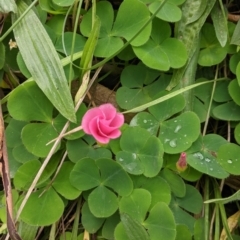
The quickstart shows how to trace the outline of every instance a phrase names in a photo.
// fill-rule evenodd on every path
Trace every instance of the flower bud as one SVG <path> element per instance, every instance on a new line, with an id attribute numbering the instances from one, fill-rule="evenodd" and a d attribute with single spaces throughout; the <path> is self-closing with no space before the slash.
<path id="1" fill-rule="evenodd" d="M 179 172 L 184 172 L 186 170 L 187 166 L 186 155 L 188 155 L 184 152 L 183 151 L 180 155 L 179 159 L 176 164 L 176 168 L 177 168 Z"/>

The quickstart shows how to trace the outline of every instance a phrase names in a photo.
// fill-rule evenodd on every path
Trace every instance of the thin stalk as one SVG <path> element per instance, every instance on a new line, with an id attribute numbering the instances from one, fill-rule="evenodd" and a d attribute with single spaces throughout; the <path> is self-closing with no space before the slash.
<path id="1" fill-rule="evenodd" d="M 81 197 L 80 197 L 77 204 L 77 208 L 76 209 L 74 222 L 73 227 L 72 233 L 71 240 L 76 240 L 78 235 L 78 228 L 80 216 L 81 211 L 82 201 Z"/>
<path id="2" fill-rule="evenodd" d="M 207 114 L 206 119 L 203 130 L 203 137 L 206 133 L 208 124 L 210 115 L 211 109 L 213 98 L 215 91 L 217 81 L 218 71 L 219 66 L 217 65 L 214 79 L 213 84 L 213 86 L 211 95 L 209 104 Z"/>
<path id="3" fill-rule="evenodd" d="M 209 204 L 205 204 L 204 207 L 204 240 L 209 240 L 209 212 Z M 204 199 L 207 200 L 209 199 L 209 179 L 207 175 L 205 178 Z"/>
<path id="4" fill-rule="evenodd" d="M 220 217 L 219 208 L 218 204 L 216 204 L 215 209 L 216 214 L 215 219 L 215 229 L 214 240 L 219 240 L 220 238 Z"/>
<path id="5" fill-rule="evenodd" d="M 6 38 L 9 33 L 10 35 L 10 33 L 16 26 L 25 16 L 38 1 L 39 0 L 34 0 L 34 2 L 30 5 L 29 6 L 23 14 L 14 22 L 11 26 L 2 36 L 1 38 L 0 36 L 0 42 L 1 42 Z"/>

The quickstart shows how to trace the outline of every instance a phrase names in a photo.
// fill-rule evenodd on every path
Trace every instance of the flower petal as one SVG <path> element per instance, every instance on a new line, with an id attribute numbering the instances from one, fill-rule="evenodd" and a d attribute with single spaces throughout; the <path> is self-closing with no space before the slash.
<path id="1" fill-rule="evenodd" d="M 82 127 L 84 132 L 88 134 L 92 133 L 91 132 L 89 128 L 89 124 L 92 119 L 96 118 L 103 117 L 103 115 L 102 111 L 98 108 L 94 108 L 89 110 L 85 113 L 85 114 L 82 119 Z"/>
<path id="2" fill-rule="evenodd" d="M 113 119 L 110 124 L 110 126 L 113 126 L 119 128 L 124 124 L 124 118 L 123 114 L 119 113 L 117 113 L 115 117 Z"/>
<path id="3" fill-rule="evenodd" d="M 105 117 L 106 120 L 111 120 L 115 117 L 116 113 L 116 109 L 112 104 L 108 103 L 106 104 L 102 104 L 104 105 L 99 106 L 99 108 L 103 113 Z"/>
<path id="4" fill-rule="evenodd" d="M 105 144 L 109 142 L 109 140 L 108 136 L 107 136 L 103 134 L 102 133 L 99 129 L 99 119 L 97 118 L 92 119 L 89 123 L 89 127 L 88 125 L 90 131 L 89 134 L 90 134 L 99 142 Z"/>

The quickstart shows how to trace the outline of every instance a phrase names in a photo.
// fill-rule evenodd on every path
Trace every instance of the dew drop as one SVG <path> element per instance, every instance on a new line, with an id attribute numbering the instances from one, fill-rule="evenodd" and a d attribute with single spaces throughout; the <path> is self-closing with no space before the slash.
<path id="1" fill-rule="evenodd" d="M 208 170 L 213 171 L 213 168 L 211 168 Z"/>
<path id="2" fill-rule="evenodd" d="M 134 158 L 135 160 L 137 156 L 136 153 L 132 153 L 133 160 Z"/>
<path id="3" fill-rule="evenodd" d="M 210 162 L 211 160 L 208 158 L 205 159 L 206 162 Z"/>
<path id="4" fill-rule="evenodd" d="M 169 144 L 170 146 L 174 148 L 175 147 L 177 146 L 176 141 L 176 139 L 174 139 L 170 141 Z"/>
<path id="5" fill-rule="evenodd" d="M 182 127 L 179 125 L 175 128 L 174 132 L 177 133 Z"/>
<path id="6" fill-rule="evenodd" d="M 119 161 L 122 162 L 124 160 L 121 158 L 119 158 Z"/>
<path id="7" fill-rule="evenodd" d="M 202 154 L 198 152 L 199 153 L 194 153 L 193 156 L 201 160 L 204 159 L 203 155 Z"/>
<path id="8" fill-rule="evenodd" d="M 186 133 L 184 136 L 185 137 L 187 137 Z"/>
<path id="9" fill-rule="evenodd" d="M 169 139 L 165 139 L 164 142 L 165 143 L 169 142 L 171 140 Z"/>
<path id="10" fill-rule="evenodd" d="M 143 120 L 144 123 L 147 123 L 147 120 Z"/>
<path id="11" fill-rule="evenodd" d="M 227 160 L 227 161 L 230 165 L 232 162 L 232 160 Z"/>
<path id="12" fill-rule="evenodd" d="M 177 121 L 178 120 L 174 120 L 175 124 Z"/>

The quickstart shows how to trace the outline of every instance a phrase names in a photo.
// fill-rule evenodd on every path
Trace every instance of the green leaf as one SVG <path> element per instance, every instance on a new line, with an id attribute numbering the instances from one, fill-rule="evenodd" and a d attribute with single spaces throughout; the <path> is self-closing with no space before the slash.
<path id="1" fill-rule="evenodd" d="M 181 177 L 172 171 L 166 168 L 161 172 L 161 177 L 163 177 L 169 185 L 171 189 L 171 190 L 175 196 L 180 197 L 181 197 L 185 196 L 186 192 L 186 185 L 182 179 Z"/>
<path id="2" fill-rule="evenodd" d="M 174 216 L 175 221 L 177 225 L 181 224 L 182 225 L 186 225 L 191 232 L 192 234 L 194 230 L 194 225 L 196 220 L 195 218 L 180 207 L 179 206 L 175 199 L 176 198 L 172 198 L 171 205 L 170 203 L 170 208 Z"/>
<path id="3" fill-rule="evenodd" d="M 120 221 L 119 213 L 117 212 L 111 216 L 107 218 L 102 228 L 102 234 L 103 238 L 110 239 L 114 239 L 114 231 L 117 225 Z"/>
<path id="4" fill-rule="evenodd" d="M 81 125 L 81 122 L 83 117 L 87 110 L 86 106 L 83 104 L 81 104 L 76 113 L 77 122 L 75 123 L 70 123 L 68 128 L 67 131 L 67 132 L 70 131 L 75 128 Z M 61 132 L 65 125 L 67 120 L 61 115 L 59 114 L 52 122 L 54 127 L 58 132 L 59 133 Z M 83 130 L 81 130 L 74 133 L 68 135 L 63 138 L 70 140 L 78 139 L 83 136 L 84 136 L 85 132 L 84 134 Z"/>
<path id="5" fill-rule="evenodd" d="M 68 161 L 66 162 L 64 162 L 54 181 L 52 185 L 55 190 L 65 198 L 71 200 L 76 199 L 81 193 L 81 191 L 80 191 L 74 187 L 72 185 L 70 182 L 69 177 L 72 170 L 74 166 L 74 164 Z"/>
<path id="6" fill-rule="evenodd" d="M 97 232 L 97 231 L 102 225 L 105 220 L 104 218 L 98 218 L 93 215 L 90 210 L 87 202 L 85 202 L 82 208 L 82 212 L 81 210 L 82 215 L 81 220 L 82 220 L 82 224 L 85 230 L 92 234 Z"/>
<path id="7" fill-rule="evenodd" d="M 18 162 L 23 163 L 24 163 L 31 160 L 37 160 L 38 158 L 38 157 L 30 153 L 22 143 L 21 145 L 19 145 L 13 148 L 12 152 L 13 156 Z"/>
<path id="8" fill-rule="evenodd" d="M 130 126 L 134 126 L 132 127 L 138 126 L 145 129 L 153 135 L 156 135 L 158 131 L 159 127 L 159 124 L 157 120 L 150 114 L 146 112 L 141 112 L 139 113 L 133 117 L 130 123 Z"/>
<path id="9" fill-rule="evenodd" d="M 102 158 L 96 160 L 96 163 L 100 171 L 101 178 L 101 182 L 104 186 L 112 188 L 116 192 L 120 195 L 123 196 L 129 195 L 132 191 L 133 190 L 133 186 L 131 178 L 129 176 L 124 170 L 121 165 L 117 163 L 111 159 Z"/>
<path id="10" fill-rule="evenodd" d="M 81 159 L 87 157 L 94 159 L 103 158 L 111 158 L 112 156 L 111 152 L 108 149 L 104 148 L 97 148 L 97 149 L 92 146 L 87 144 L 86 142 L 81 139 L 77 139 L 75 140 L 67 141 L 67 148 L 69 159 L 74 162 L 76 162 Z"/>
<path id="11" fill-rule="evenodd" d="M 123 213 L 127 213 L 131 218 L 139 223 L 143 223 L 145 219 L 146 215 L 151 203 L 151 195 L 147 190 L 143 189 L 134 189 L 131 195 L 124 197 L 120 200 L 119 205 L 119 209 L 121 214 Z"/>
<path id="12" fill-rule="evenodd" d="M 151 37 L 145 44 L 137 47 L 133 47 L 135 54 L 142 60 L 144 64 L 151 68 L 163 71 L 166 71 L 170 69 L 170 67 L 175 68 L 180 68 L 186 63 L 187 59 L 187 52 L 185 47 L 183 43 L 176 39 L 170 37 L 171 33 L 169 24 L 158 19 L 154 19 L 153 22 Z M 159 30 L 159 26 L 162 30 L 160 35 Z"/>
<path id="13" fill-rule="evenodd" d="M 100 185 L 100 179 L 99 170 L 94 160 L 90 158 L 84 158 L 82 159 L 76 163 L 70 175 L 70 181 L 73 186 L 82 191 L 91 189 Z"/>
<path id="14" fill-rule="evenodd" d="M 223 7 L 223 3 L 220 3 L 220 1 L 216 1 L 216 2 L 211 12 L 211 18 L 212 18 L 215 31 L 217 38 L 221 46 L 223 47 L 226 45 L 228 38 L 228 32 L 227 17 L 225 13 L 225 9 Z"/>
<path id="15" fill-rule="evenodd" d="M 171 190 L 170 186 L 165 179 L 162 178 L 158 176 L 153 178 L 147 178 L 143 176 L 140 176 L 141 179 L 142 177 L 145 181 L 135 187 L 139 188 L 141 188 L 140 187 L 147 190 L 151 193 L 151 198 L 152 196 L 151 202 L 150 209 L 156 204 L 159 202 L 163 202 L 167 204 L 169 204 L 171 199 Z M 158 190 L 161 189 L 161 191 Z"/>
<path id="16" fill-rule="evenodd" d="M 230 96 L 228 91 L 227 90 L 229 85 L 229 81 L 230 83 L 233 81 L 230 82 L 228 78 L 227 80 L 226 78 L 226 81 L 223 81 L 217 82 L 213 98 L 214 101 L 219 102 L 227 102 L 231 100 L 231 96 Z"/>
<path id="17" fill-rule="evenodd" d="M 151 240 L 157 240 L 162 239 L 175 240 L 176 234 L 176 223 L 175 223 L 173 215 L 169 207 L 164 203 L 157 203 L 151 210 L 148 218 L 144 223 L 144 225 L 147 229 Z"/>
<path id="18" fill-rule="evenodd" d="M 214 177 L 222 179 L 228 177 L 229 174 L 224 170 L 218 162 L 216 158 L 218 150 L 219 150 L 220 146 L 226 144 L 227 142 L 225 139 L 218 135 L 212 134 L 210 134 L 203 137 L 200 137 L 187 152 L 187 160 L 188 164 L 197 170 L 204 173 Z"/>
<path id="19" fill-rule="evenodd" d="M 234 102 L 238 105 L 240 105 L 240 98 L 239 94 L 240 90 L 240 87 L 236 79 L 235 79 L 231 81 L 228 86 L 228 91 L 230 95 Z"/>
<path id="20" fill-rule="evenodd" d="M 163 148 L 161 143 L 157 137 L 151 135 L 147 130 L 137 127 L 129 127 L 124 131 L 120 140 L 120 145 L 123 151 L 118 152 L 116 156 L 118 161 L 123 167 L 126 171 L 132 174 L 143 174 L 148 177 L 152 177 L 156 176 L 159 172 L 162 166 L 163 159 L 162 158 L 163 152 Z"/>
<path id="21" fill-rule="evenodd" d="M 58 5 L 59 6 L 64 7 L 71 6 L 74 2 L 74 0 L 52 0 L 54 4 Z"/>
<path id="22" fill-rule="evenodd" d="M 69 55 L 71 54 L 72 44 L 72 42 L 74 34 L 71 32 L 64 32 L 63 36 L 59 36 L 55 44 L 55 47 L 57 51 Z M 84 46 L 86 42 L 86 40 L 82 35 L 78 34 L 76 34 L 75 37 L 75 43 L 73 49 L 73 51 L 74 53 L 82 51 Z M 64 50 L 65 48 L 65 52 Z"/>
<path id="23" fill-rule="evenodd" d="M 91 192 L 88 198 L 88 202 L 90 210 L 93 214 L 95 216 L 101 218 L 105 218 L 110 216 L 116 212 L 118 208 L 118 199 L 116 195 L 114 193 L 104 186 L 101 185 L 99 186 Z"/>
<path id="24" fill-rule="evenodd" d="M 213 116 L 221 120 L 230 121 L 239 121 L 240 119 L 240 106 L 235 103 L 236 102 L 231 101 L 226 103 L 225 103 L 215 107 L 213 110 Z"/>
<path id="25" fill-rule="evenodd" d="M 124 0 L 118 9 L 118 13 L 111 34 L 114 36 L 124 37 L 127 41 L 131 40 L 136 33 L 142 29 L 140 34 L 131 42 L 131 45 L 135 46 L 139 46 L 145 43 L 149 38 L 151 30 L 151 24 L 149 24 L 143 29 L 142 30 L 143 26 L 148 22 L 150 18 L 150 14 L 146 5 L 141 2 L 137 0 Z"/>
<path id="26" fill-rule="evenodd" d="M 223 61 L 227 54 L 227 50 L 228 44 L 224 47 L 221 46 L 215 34 L 215 32 L 212 25 L 206 22 L 202 29 L 201 46 L 202 50 L 200 52 L 198 61 L 199 65 L 204 66 L 210 66 L 218 64 Z"/>
<path id="27" fill-rule="evenodd" d="M 177 5 L 176 1 L 172 0 L 173 1 L 166 1 L 166 2 L 162 8 L 157 14 L 156 17 L 157 17 L 167 22 L 177 22 L 181 19 L 182 15 L 182 13 L 180 9 Z M 151 5 L 150 3 L 149 9 L 151 13 L 155 13 L 158 8 L 163 1 L 164 0 L 160 0 L 158 1 L 154 1 Z M 183 0 L 182 2 L 184 2 Z"/>
<path id="28" fill-rule="evenodd" d="M 14 0 L 10 0 L 6 1 L 4 0 L 0 0 L 0 12 L 3 13 L 7 13 L 12 12 L 16 13 L 17 9 L 17 6 Z"/>
<path id="29" fill-rule="evenodd" d="M 149 112 L 160 122 L 162 122 L 177 113 L 183 110 L 186 104 L 185 105 L 185 101 L 183 95 L 178 95 L 165 101 L 148 108 Z M 156 97 L 156 98 L 161 97 L 165 95 L 170 92 L 163 91 L 165 92 L 160 92 Z"/>
<path id="30" fill-rule="evenodd" d="M 202 197 L 198 190 L 192 186 L 187 184 L 186 185 L 186 194 L 182 197 L 176 198 L 176 202 L 177 202 L 179 206 L 187 211 L 195 214 L 199 214 L 202 209 L 203 202 Z"/>
<path id="31" fill-rule="evenodd" d="M 239 45 L 240 45 L 240 23 L 239 20 L 236 26 L 232 37 L 231 40 L 230 44 Z"/>
<path id="32" fill-rule="evenodd" d="M 218 152 L 217 159 L 220 164 L 223 168 L 225 170 L 231 174 L 234 175 L 240 175 L 240 147 L 237 145 L 233 143 L 227 143 L 229 144 L 225 144 L 220 147 Z"/>
<path id="33" fill-rule="evenodd" d="M 150 240 L 150 238 L 143 226 L 133 219 L 132 217 L 125 213 L 121 214 L 121 222 L 125 230 L 129 240 L 136 240 L 134 239 L 143 240 Z"/>
<path id="34" fill-rule="evenodd" d="M 161 90 L 164 90 L 164 86 L 163 82 L 165 82 L 169 79 L 163 76 L 163 79 L 159 79 L 154 81 L 159 75 L 158 71 L 147 68 L 145 65 L 140 64 L 136 66 L 130 65 L 128 66 L 122 71 L 121 78 L 122 87 L 117 90 L 116 99 L 120 107 L 124 109 L 130 109 L 137 106 L 144 104 L 152 100 L 155 95 Z"/>
<path id="35" fill-rule="evenodd" d="M 75 117 L 74 106 L 67 82 L 61 62 L 53 45 L 46 31 L 38 18 L 32 9 L 26 15 L 14 29 L 15 38 L 25 63 L 33 78 L 59 112 L 65 117 L 71 121 L 75 122 L 76 118 Z M 13 22 L 15 22 L 28 7 L 23 1 L 18 1 L 18 11 L 16 15 L 13 15 Z"/>
<path id="36" fill-rule="evenodd" d="M 14 180 L 14 185 L 16 189 L 21 190 L 27 190 L 31 184 L 41 165 L 41 163 L 37 160 L 32 160 L 34 161 L 30 161 L 24 164 L 20 167 L 18 169 L 15 175 Z"/>
<path id="37" fill-rule="evenodd" d="M 114 36 L 111 32 L 112 27 L 114 18 L 114 11 L 110 2 L 105 1 L 101 1 L 96 3 L 96 15 L 100 18 L 101 22 L 101 26 L 99 36 L 99 40 L 98 40 L 94 54 L 94 56 L 101 57 L 109 57 L 117 51 L 123 46 L 123 40 L 120 38 Z M 92 13 L 93 11 L 91 7 L 88 12 L 83 16 L 83 19 L 80 26 L 80 29 L 83 35 L 88 37 L 90 35 L 92 28 Z"/>
<path id="38" fill-rule="evenodd" d="M 183 240 L 181 239 L 188 240 L 192 240 L 192 235 L 187 226 L 185 225 L 180 225 L 180 224 L 176 226 L 177 233 L 176 238 L 175 240 Z"/>
<path id="39" fill-rule="evenodd" d="M 26 125 L 23 129 L 21 134 L 23 143 L 28 151 L 33 154 L 39 157 L 46 157 L 51 149 L 53 144 L 53 143 L 46 145 L 49 142 L 53 139 L 54 139 L 58 136 L 57 133 L 53 127 L 51 123 L 31 123 Z M 58 146 L 56 150 L 57 151 L 60 146 Z"/>
<path id="40" fill-rule="evenodd" d="M 17 56 L 17 60 L 16 58 L 18 66 L 21 72 L 26 78 L 30 78 L 31 76 L 31 74 L 28 70 L 24 61 L 20 52 L 18 52 Z"/>
<path id="41" fill-rule="evenodd" d="M 14 119 L 22 121 L 42 121 L 49 122 L 49 124 L 52 120 L 52 116 L 53 106 L 36 84 L 35 82 L 25 82 L 14 90 L 11 93 L 8 100 L 8 109 L 10 114 Z"/>
<path id="42" fill-rule="evenodd" d="M 64 205 L 62 200 L 52 188 L 49 188 L 47 191 L 42 194 L 42 190 L 39 190 L 31 194 L 19 218 L 30 225 L 39 226 L 45 226 L 50 225 L 58 221 L 62 215 L 64 210 Z M 33 213 L 34 210 L 34 215 Z"/>
<path id="43" fill-rule="evenodd" d="M 13 119 L 11 119 L 7 127 L 5 132 L 6 136 L 7 146 L 12 148 L 18 146 L 22 144 L 21 134 L 22 128 L 28 123 L 26 122 L 20 121 Z"/>
<path id="44" fill-rule="evenodd" d="M 192 144 L 198 137 L 200 133 L 200 123 L 199 119 L 195 113 L 191 112 L 186 112 L 184 113 L 183 113 L 177 117 L 167 121 L 160 123 L 160 127 L 161 131 L 160 130 L 159 138 L 163 144 L 165 152 L 173 154 L 174 153 L 179 153 L 184 151 L 189 148 Z"/>
<path id="45" fill-rule="evenodd" d="M 4 65 L 5 61 L 5 47 L 3 43 L 1 41 L 0 43 L 0 69 L 2 69 Z"/>
<path id="46" fill-rule="evenodd" d="M 237 143 L 240 144 L 240 123 L 238 124 L 237 125 L 234 130 L 234 136 Z"/>

